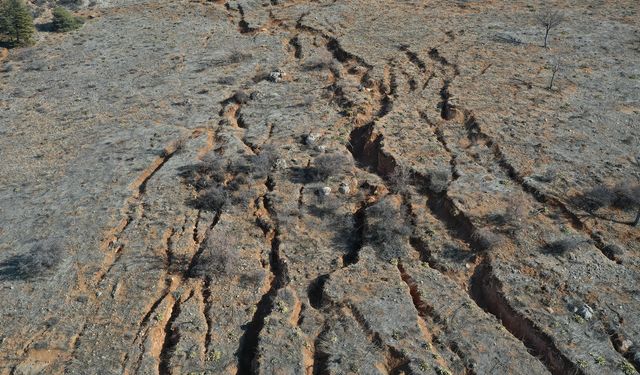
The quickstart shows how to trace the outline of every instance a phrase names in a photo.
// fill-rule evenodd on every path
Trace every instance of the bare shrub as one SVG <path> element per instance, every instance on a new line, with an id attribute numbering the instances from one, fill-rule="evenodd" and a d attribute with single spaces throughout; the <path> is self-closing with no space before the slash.
<path id="1" fill-rule="evenodd" d="M 558 74 L 562 68 L 563 64 L 560 58 L 558 57 L 552 57 L 549 62 L 549 69 L 551 70 L 552 74 L 549 84 L 547 88 L 550 92 L 553 88 L 554 82 Z"/>
<path id="2" fill-rule="evenodd" d="M 239 206 L 245 208 L 250 207 L 252 202 L 256 199 L 257 193 L 253 188 L 247 186 L 245 187 L 239 188 L 234 192 L 229 194 L 230 199 L 230 203 L 234 206 Z"/>
<path id="3" fill-rule="evenodd" d="M 479 228 L 472 233 L 471 238 L 477 247 L 478 247 L 482 250 L 487 250 L 498 247 L 504 244 L 506 241 L 505 237 L 499 234 L 494 232 L 487 228 Z"/>
<path id="4" fill-rule="evenodd" d="M 254 179 L 259 179 L 266 178 L 272 170 L 276 162 L 279 157 L 279 153 L 275 147 L 271 145 L 268 145 L 263 147 L 259 154 L 250 157 L 251 174 Z"/>
<path id="5" fill-rule="evenodd" d="M 548 254 L 557 255 L 563 255 L 577 248 L 581 244 L 589 241 L 584 240 L 574 237 L 568 237 L 557 240 L 548 243 L 543 247 L 543 251 Z"/>
<path id="6" fill-rule="evenodd" d="M 621 209 L 636 208 L 640 205 L 640 184 L 633 184 L 629 182 L 625 182 L 614 187 L 614 192 L 616 196 L 616 199 L 613 203 L 614 206 Z"/>
<path id="7" fill-rule="evenodd" d="M 198 196 L 193 203 L 195 207 L 202 210 L 211 211 L 221 211 L 228 205 L 230 201 L 228 192 L 224 188 L 220 186 L 211 186 L 201 192 Z"/>
<path id="8" fill-rule="evenodd" d="M 228 161 L 219 155 L 214 153 L 210 153 L 203 158 L 202 162 L 198 164 L 197 168 L 197 172 L 201 174 L 206 176 L 212 180 L 216 182 L 220 182 L 224 180 L 226 172 L 228 165 Z"/>
<path id="9" fill-rule="evenodd" d="M 496 226 L 498 231 L 502 233 L 506 233 L 511 235 L 515 235 L 516 231 L 521 227 L 522 223 L 527 217 L 527 211 L 525 206 L 519 201 L 517 197 L 508 197 L 506 203 L 506 207 L 503 212 L 489 214 L 485 218 L 488 223 Z"/>
<path id="10" fill-rule="evenodd" d="M 406 219 L 408 215 L 403 207 L 397 207 L 390 197 L 385 197 L 375 204 L 366 209 L 365 216 L 365 238 L 368 243 L 377 250 L 377 253 L 380 258 L 386 261 L 403 257 L 406 253 L 406 249 L 408 241 L 408 237 L 412 232 L 411 228 Z"/>
<path id="11" fill-rule="evenodd" d="M 636 210 L 636 215 L 634 220 L 629 223 L 632 225 L 637 227 L 640 223 L 640 184 L 623 183 L 623 184 L 616 186 L 615 191 L 617 198 L 614 204 L 615 207 L 620 209 L 627 210 Z"/>
<path id="12" fill-rule="evenodd" d="M 331 176 L 344 174 L 353 169 L 353 160 L 352 158 L 340 153 L 332 153 L 330 154 L 324 154 L 315 158 L 311 172 L 311 177 L 317 181 L 326 181 Z"/>
<path id="13" fill-rule="evenodd" d="M 272 191 L 265 195 L 265 205 L 275 218 L 274 218 L 278 228 L 281 231 L 285 231 L 290 227 L 294 226 L 302 214 L 302 213 L 299 209 L 296 201 L 286 200 L 280 195 Z"/>
<path id="14" fill-rule="evenodd" d="M 239 50 L 235 49 L 219 58 L 214 60 L 200 63 L 202 66 L 207 68 L 210 67 L 217 67 L 235 64 L 246 61 L 252 58 L 252 55 L 249 53 L 242 52 Z"/>
<path id="15" fill-rule="evenodd" d="M 545 28 L 544 44 L 544 48 L 548 48 L 548 38 L 550 31 L 560 25 L 565 19 L 563 14 L 558 11 L 551 9 L 547 8 L 538 14 L 536 17 L 538 24 Z"/>
<path id="16" fill-rule="evenodd" d="M 313 71 L 329 69 L 332 63 L 332 57 L 329 55 L 319 55 L 306 60 L 303 65 L 303 69 L 306 71 Z"/>
<path id="17" fill-rule="evenodd" d="M 605 245 L 602 251 L 605 255 L 611 259 L 616 259 L 623 255 L 625 251 L 624 248 L 619 245 L 615 244 L 607 244 L 609 245 Z"/>
<path id="18" fill-rule="evenodd" d="M 190 271 L 190 277 L 220 277 L 232 275 L 239 266 L 239 255 L 237 249 L 237 238 L 229 234 L 225 234 L 224 236 L 208 237 L 206 241 L 205 248 L 196 260 Z"/>
<path id="19" fill-rule="evenodd" d="M 245 288 L 258 289 L 262 285 L 263 280 L 266 276 L 264 269 L 259 269 L 250 272 L 244 273 L 240 276 L 240 280 L 239 280 L 241 287 Z"/>
<path id="20" fill-rule="evenodd" d="M 246 104 L 250 100 L 250 96 L 246 94 L 243 90 L 239 90 L 235 92 L 232 98 L 233 100 L 234 101 L 239 104 Z"/>
<path id="21" fill-rule="evenodd" d="M 439 193 L 447 190 L 450 178 L 448 172 L 443 170 L 431 171 L 428 176 L 429 180 L 429 185 L 431 190 L 437 193 Z"/>
<path id="22" fill-rule="evenodd" d="M 396 192 L 400 194 L 406 193 L 411 185 L 413 178 L 413 173 L 410 168 L 403 167 L 399 165 L 397 165 L 392 174 L 389 175 L 389 183 L 392 189 Z"/>

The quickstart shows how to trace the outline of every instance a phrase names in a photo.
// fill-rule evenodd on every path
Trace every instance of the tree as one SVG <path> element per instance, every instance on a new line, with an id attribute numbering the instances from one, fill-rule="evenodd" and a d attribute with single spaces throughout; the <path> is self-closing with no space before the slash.
<path id="1" fill-rule="evenodd" d="M 53 10 L 53 16 L 52 25 L 53 31 L 61 32 L 65 32 L 77 29 L 83 24 L 82 20 L 78 17 L 76 17 L 70 12 L 66 9 L 62 7 L 58 7 Z"/>
<path id="2" fill-rule="evenodd" d="M 547 9 L 537 15 L 536 18 L 539 24 L 545 28 L 544 44 L 544 48 L 548 48 L 548 37 L 551 29 L 556 27 L 561 24 L 564 20 L 563 14 L 559 12 L 554 10 Z"/>
<path id="3" fill-rule="evenodd" d="M 550 60 L 549 65 L 550 68 L 552 72 L 552 74 L 549 85 L 547 89 L 552 91 L 553 87 L 554 81 L 558 73 L 561 69 L 562 67 L 562 63 L 560 59 L 556 57 L 555 57 Z"/>
<path id="4" fill-rule="evenodd" d="M 28 7 L 22 0 L 1 0 L 0 7 L 0 34 L 3 34 L 9 37 L 11 42 L 17 46 L 22 46 L 32 44 L 35 31 L 35 29 L 32 16 Z"/>

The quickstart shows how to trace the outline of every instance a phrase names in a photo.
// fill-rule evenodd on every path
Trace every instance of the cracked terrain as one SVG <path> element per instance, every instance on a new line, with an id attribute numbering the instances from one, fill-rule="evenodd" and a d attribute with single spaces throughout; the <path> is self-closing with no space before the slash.
<path id="1" fill-rule="evenodd" d="M 77 11 L 90 18 L 80 30 L 66 34 L 40 33 L 37 46 L 12 50 L 0 63 L 0 258 L 0 374 L 636 374 L 640 369 L 640 120 L 640 6 L 637 2 L 557 1 L 550 5 L 564 13 L 565 21 L 551 33 L 549 50 L 541 46 L 543 33 L 534 18 L 541 8 L 524 1 L 305 1 L 301 0 L 165 1 L 106 0 Z M 548 90 L 550 56 L 564 61 L 553 88 Z"/>

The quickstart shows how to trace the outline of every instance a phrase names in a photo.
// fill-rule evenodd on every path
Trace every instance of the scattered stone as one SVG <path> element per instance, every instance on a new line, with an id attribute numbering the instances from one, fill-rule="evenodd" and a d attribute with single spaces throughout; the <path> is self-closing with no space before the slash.
<path id="1" fill-rule="evenodd" d="M 288 165 L 285 159 L 282 159 L 280 158 L 276 160 L 274 167 L 277 170 L 284 170 L 288 168 Z"/>
<path id="2" fill-rule="evenodd" d="M 284 77 L 284 71 L 283 73 L 280 69 L 273 71 L 269 74 L 269 79 L 272 83 L 273 82 L 277 83 L 282 81 Z"/>
<path id="3" fill-rule="evenodd" d="M 307 145 L 315 145 L 320 137 L 320 135 L 316 133 L 309 133 L 311 134 L 306 135 L 304 139 L 304 143 Z"/>
<path id="4" fill-rule="evenodd" d="M 320 189 L 320 194 L 324 196 L 327 196 L 331 194 L 332 190 L 330 187 L 325 186 Z"/>
<path id="5" fill-rule="evenodd" d="M 626 352 L 630 350 L 634 345 L 633 341 L 632 341 L 628 339 L 621 340 L 619 350 L 622 352 Z"/>
<path id="6" fill-rule="evenodd" d="M 340 185 L 339 189 L 340 193 L 344 194 L 348 194 L 350 193 L 350 189 L 349 185 L 345 182 L 342 182 Z"/>
<path id="7" fill-rule="evenodd" d="M 592 308 L 586 304 L 582 304 L 584 305 L 578 307 L 578 306 L 574 307 L 573 312 L 580 316 L 581 317 L 586 320 L 590 320 L 593 316 L 594 313 Z"/>

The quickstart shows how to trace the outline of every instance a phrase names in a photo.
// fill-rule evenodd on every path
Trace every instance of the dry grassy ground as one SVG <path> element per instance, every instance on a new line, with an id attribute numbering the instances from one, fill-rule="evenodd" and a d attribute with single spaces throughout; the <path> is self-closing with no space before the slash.
<path id="1" fill-rule="evenodd" d="M 36 47 L 12 50 L 0 60 L 0 332 L 0 374 L 547 374 L 635 374 L 640 368 L 640 227 L 634 224 L 640 205 L 640 5 L 635 1 L 555 1 L 549 6 L 563 13 L 565 21 L 550 32 L 549 48 L 542 48 L 544 30 L 535 20 L 543 7 L 525 1 L 148 1 L 103 1 L 79 12 L 91 17 L 80 30 L 65 34 L 40 33 Z M 553 61 L 561 62 L 553 87 L 549 90 Z"/>

